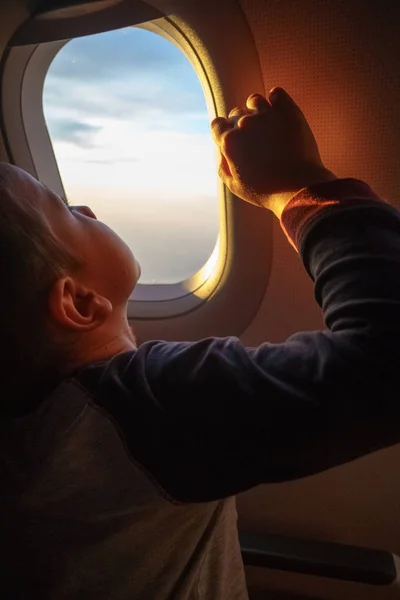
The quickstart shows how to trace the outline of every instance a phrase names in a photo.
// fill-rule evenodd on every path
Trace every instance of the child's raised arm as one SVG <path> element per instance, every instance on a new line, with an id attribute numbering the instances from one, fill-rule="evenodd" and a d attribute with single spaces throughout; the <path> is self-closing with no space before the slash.
<path id="1" fill-rule="evenodd" d="M 315 298 L 322 309 L 327 327 L 326 331 L 296 334 L 280 345 L 266 343 L 257 348 L 245 348 L 237 338 L 209 339 L 194 343 L 147 342 L 136 351 L 117 356 L 107 364 L 85 368 L 78 377 L 96 403 L 117 423 L 129 454 L 148 471 L 171 498 L 186 501 L 204 501 L 228 496 L 258 484 L 293 479 L 323 470 L 400 441 L 400 403 L 398 399 L 398 367 L 400 358 L 400 213 L 384 202 L 364 183 L 353 179 L 337 179 L 323 167 L 314 138 L 302 113 L 285 92 L 279 90 L 270 103 L 260 96 L 250 96 L 246 113 L 236 109 L 229 120 L 219 118 L 213 122 L 213 135 L 222 152 L 220 175 L 233 192 L 248 201 L 273 210 L 277 214 L 292 244 L 297 248 L 306 269 L 315 284 Z"/>

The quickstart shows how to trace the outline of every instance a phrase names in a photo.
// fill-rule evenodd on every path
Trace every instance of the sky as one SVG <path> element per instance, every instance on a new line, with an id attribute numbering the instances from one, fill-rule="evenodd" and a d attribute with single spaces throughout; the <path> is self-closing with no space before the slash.
<path id="1" fill-rule="evenodd" d="M 44 114 L 66 194 L 71 204 L 88 204 L 99 218 L 115 229 L 130 246 L 142 267 L 141 283 L 176 283 L 194 274 L 207 261 L 216 244 L 219 226 L 215 151 L 209 129 L 209 117 L 202 88 L 194 69 L 184 54 L 169 41 L 154 33 L 138 28 L 129 28 L 71 40 L 57 54 L 50 67 L 45 80 L 43 99 Z"/>

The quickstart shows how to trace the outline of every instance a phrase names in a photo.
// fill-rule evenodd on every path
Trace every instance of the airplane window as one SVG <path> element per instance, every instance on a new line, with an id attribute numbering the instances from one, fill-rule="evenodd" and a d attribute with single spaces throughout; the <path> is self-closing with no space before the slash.
<path id="1" fill-rule="evenodd" d="M 177 283 L 193 275 L 210 257 L 217 241 L 219 226 L 215 156 L 209 128 L 209 117 L 201 84 L 191 63 L 174 44 L 153 32 L 133 27 L 71 40 L 62 47 L 51 64 L 45 80 L 43 96 L 44 115 L 66 194 L 71 204 L 88 204 L 99 218 L 110 225 L 129 244 L 142 267 L 141 283 Z"/>

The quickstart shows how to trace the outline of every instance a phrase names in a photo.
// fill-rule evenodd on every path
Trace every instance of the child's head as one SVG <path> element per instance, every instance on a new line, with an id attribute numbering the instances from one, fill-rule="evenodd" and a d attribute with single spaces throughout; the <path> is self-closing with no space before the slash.
<path id="1" fill-rule="evenodd" d="M 88 207 L 68 207 L 60 198 L 22 170 L 0 162 L 0 275 L 2 284 L 0 298 L 0 334 L 2 342 L 0 365 L 0 388 L 11 390 L 15 384 L 25 385 L 27 389 L 46 377 L 51 377 L 79 364 L 102 358 L 100 347 L 110 342 L 126 324 L 126 302 L 139 277 L 139 267 L 128 247 L 112 230 L 97 220 Z"/>

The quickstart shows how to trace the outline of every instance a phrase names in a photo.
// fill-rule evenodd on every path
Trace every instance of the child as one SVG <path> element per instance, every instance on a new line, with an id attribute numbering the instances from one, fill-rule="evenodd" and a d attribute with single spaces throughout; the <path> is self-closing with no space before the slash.
<path id="1" fill-rule="evenodd" d="M 3 338 L 0 437 L 1 525 L 0 585 L 3 598 L 142 600 L 243 599 L 247 597 L 237 536 L 234 494 L 260 484 L 292 479 L 321 471 L 400 441 L 400 407 L 396 391 L 400 353 L 400 225 L 399 213 L 384 202 L 362 181 L 338 179 L 323 166 L 314 137 L 301 111 L 285 91 L 277 87 L 267 98 L 250 95 L 246 110 L 234 109 L 228 119 L 218 118 L 212 122 L 213 136 L 221 152 L 220 176 L 235 195 L 275 213 L 314 282 L 316 299 L 324 311 L 326 331 L 297 334 L 284 343 L 245 349 L 236 338 L 209 339 L 194 343 L 147 342 L 137 348 L 126 317 L 126 302 L 139 277 L 139 267 L 126 245 L 86 207 L 69 207 L 53 193 L 18 168 L 1 165 L 0 234 L 2 294 L 1 329 Z"/>

